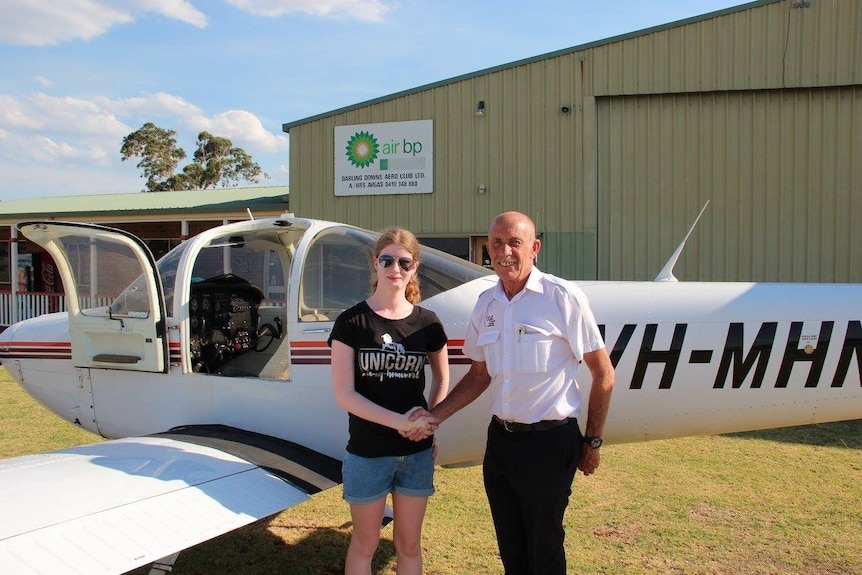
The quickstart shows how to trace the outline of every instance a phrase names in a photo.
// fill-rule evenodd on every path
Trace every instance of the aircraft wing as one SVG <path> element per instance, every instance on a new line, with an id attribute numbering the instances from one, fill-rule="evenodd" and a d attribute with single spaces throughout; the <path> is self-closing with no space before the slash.
<path id="1" fill-rule="evenodd" d="M 42 454 L 12 458 L 0 462 L 0 573 L 31 574 L 117 574 L 127 572 L 307 500 L 309 494 L 340 483 L 340 462 L 291 443 L 225 426 L 191 426 L 152 436 L 115 440 Z"/>

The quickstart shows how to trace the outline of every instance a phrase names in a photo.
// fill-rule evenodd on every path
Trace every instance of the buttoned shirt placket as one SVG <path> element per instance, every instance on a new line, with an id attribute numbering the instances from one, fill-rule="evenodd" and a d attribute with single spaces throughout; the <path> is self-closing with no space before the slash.
<path id="1" fill-rule="evenodd" d="M 515 363 L 516 351 L 515 347 L 518 342 L 518 332 L 514 316 L 517 304 L 523 295 L 523 291 L 516 294 L 510 301 L 504 297 L 498 299 L 504 307 L 503 319 L 500 334 L 500 340 L 502 347 L 502 383 L 501 387 L 502 399 L 502 416 L 505 421 L 513 421 L 511 398 L 516 391 L 513 387 L 518 379 L 514 377 L 516 367 Z"/>

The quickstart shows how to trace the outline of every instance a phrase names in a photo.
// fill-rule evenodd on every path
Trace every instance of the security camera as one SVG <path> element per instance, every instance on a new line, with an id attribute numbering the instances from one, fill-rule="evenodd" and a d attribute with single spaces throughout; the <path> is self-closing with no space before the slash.
<path id="1" fill-rule="evenodd" d="M 564 115 L 565 114 L 569 113 L 571 109 L 568 105 L 565 105 L 561 107 L 561 111 Z"/>

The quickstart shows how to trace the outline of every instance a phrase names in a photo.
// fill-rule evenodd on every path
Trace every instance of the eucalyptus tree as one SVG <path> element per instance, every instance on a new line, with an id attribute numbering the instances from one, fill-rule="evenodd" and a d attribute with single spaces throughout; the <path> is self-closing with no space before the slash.
<path id="1" fill-rule="evenodd" d="M 137 130 L 127 135 L 123 140 L 120 152 L 122 161 L 140 157 L 137 167 L 142 170 L 141 178 L 146 178 L 145 191 L 151 192 L 177 190 L 188 190 L 238 186 L 241 182 L 256 183 L 269 177 L 244 149 L 233 146 L 230 139 L 213 135 L 206 131 L 199 132 L 192 161 L 177 171 L 180 162 L 187 157 L 186 151 L 177 146 L 176 131 L 162 128 L 148 121 Z"/>

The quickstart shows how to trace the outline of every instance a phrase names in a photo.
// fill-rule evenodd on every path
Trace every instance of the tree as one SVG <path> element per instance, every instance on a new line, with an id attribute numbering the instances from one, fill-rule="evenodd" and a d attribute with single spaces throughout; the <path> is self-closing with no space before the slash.
<path id="1" fill-rule="evenodd" d="M 143 171 L 142 176 L 147 179 L 145 191 L 153 192 L 158 191 L 206 189 L 219 185 L 223 187 L 236 186 L 242 181 L 257 183 L 269 177 L 244 149 L 233 146 L 230 139 L 213 135 L 205 131 L 199 133 L 192 162 L 183 167 L 180 172 L 176 172 L 179 162 L 187 157 L 183 149 L 177 147 L 175 131 L 163 129 L 149 122 L 124 138 L 120 149 L 123 162 L 133 157 L 142 158 L 136 166 Z"/>
<path id="2" fill-rule="evenodd" d="M 185 159 L 187 155 L 183 149 L 177 148 L 175 136 L 176 132 L 158 127 L 151 123 L 145 123 L 142 127 L 124 138 L 121 149 L 122 162 L 134 156 L 143 158 L 136 166 L 143 171 L 142 177 L 147 177 L 146 191 L 164 191 L 172 188 L 166 187 L 165 183 L 171 178 L 180 160 Z"/>

